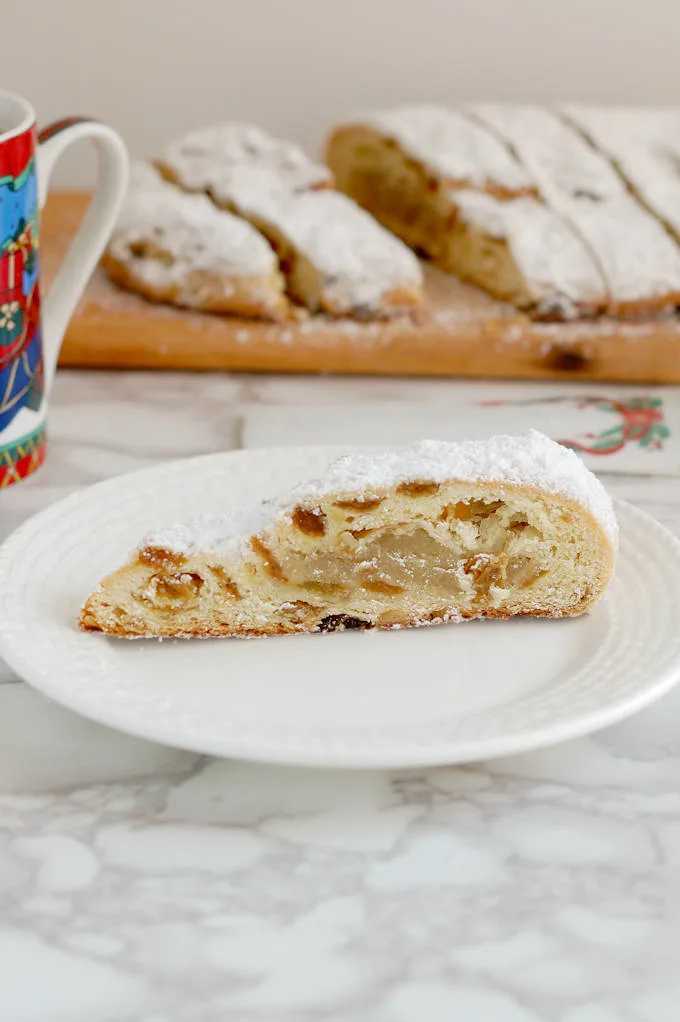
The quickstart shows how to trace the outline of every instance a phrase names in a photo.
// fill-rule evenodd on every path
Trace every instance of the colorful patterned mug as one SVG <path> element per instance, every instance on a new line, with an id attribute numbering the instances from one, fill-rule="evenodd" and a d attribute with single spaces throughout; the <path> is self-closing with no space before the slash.
<path id="1" fill-rule="evenodd" d="M 19 481 L 38 468 L 44 460 L 47 398 L 66 326 L 106 243 L 118 213 L 127 184 L 128 160 L 123 141 L 110 127 L 85 118 L 70 118 L 55 122 L 37 134 L 35 114 L 30 104 L 21 97 L 0 91 L 0 488 Z M 42 315 L 40 309 L 38 232 L 40 211 L 44 205 L 50 173 L 58 157 L 72 143 L 87 137 L 98 145 L 100 168 L 98 185 L 84 222 L 48 293 Z"/>

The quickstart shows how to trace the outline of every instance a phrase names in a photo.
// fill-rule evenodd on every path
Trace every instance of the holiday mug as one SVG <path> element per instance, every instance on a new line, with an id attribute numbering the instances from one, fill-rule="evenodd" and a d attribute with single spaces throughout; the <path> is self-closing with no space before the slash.
<path id="1" fill-rule="evenodd" d="M 47 400 L 66 326 L 110 235 L 126 189 L 128 166 L 127 151 L 120 137 L 110 127 L 86 118 L 69 118 L 55 122 L 38 133 L 34 111 L 26 99 L 0 91 L 0 488 L 21 480 L 40 466 L 45 458 L 45 432 Z M 49 177 L 56 160 L 70 144 L 87 138 L 95 142 L 99 156 L 98 186 L 82 225 L 47 294 L 41 313 L 39 282 L 39 215 L 45 201 Z"/>

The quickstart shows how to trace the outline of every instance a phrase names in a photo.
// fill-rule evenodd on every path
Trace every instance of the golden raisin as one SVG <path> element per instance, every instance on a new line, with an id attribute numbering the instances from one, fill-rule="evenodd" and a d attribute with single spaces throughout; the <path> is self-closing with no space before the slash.
<path id="1" fill-rule="evenodd" d="M 431 481 L 417 480 L 401 483 L 397 488 L 397 493 L 412 497 L 429 496 L 439 491 L 440 484 Z"/>
<path id="2" fill-rule="evenodd" d="M 183 572 L 171 575 L 154 575 L 150 581 L 145 596 L 155 604 L 163 605 L 174 604 L 185 605 L 195 601 L 203 585 L 203 579 L 196 573 Z"/>
<path id="3" fill-rule="evenodd" d="M 241 599 L 241 595 L 237 585 L 228 575 L 223 566 L 219 565 L 211 565 L 210 569 L 217 580 L 220 588 L 229 595 L 237 599 Z"/>
<path id="4" fill-rule="evenodd" d="M 347 510 L 363 511 L 366 512 L 374 510 L 382 503 L 384 498 L 367 497 L 369 496 L 336 501 L 333 506 L 340 509 Z"/>
<path id="5" fill-rule="evenodd" d="M 261 558 L 268 573 L 276 580 L 282 582 L 287 581 L 280 564 L 270 550 L 256 536 L 251 539 L 251 546 L 254 552 Z"/>
<path id="6" fill-rule="evenodd" d="M 502 569 L 500 563 L 496 560 L 491 559 L 488 555 L 476 555 L 463 560 L 463 567 L 466 574 L 470 575 L 476 587 L 480 593 L 487 593 L 491 586 L 502 580 Z"/>
<path id="7" fill-rule="evenodd" d="M 479 521 L 489 517 L 502 506 L 502 501 L 486 501 L 479 499 L 472 499 L 468 501 L 460 501 L 454 504 L 447 505 L 442 512 L 442 517 L 447 520 L 452 518 L 461 521 Z"/>
<path id="8" fill-rule="evenodd" d="M 180 567 L 188 561 L 182 554 L 168 550 L 162 547 L 145 547 L 139 553 L 139 561 L 144 564 L 154 567 L 161 568 L 175 568 Z"/>
<path id="9" fill-rule="evenodd" d="M 308 535 L 315 536 L 321 536 L 325 534 L 326 524 L 326 516 L 320 508 L 306 509 L 299 505 L 294 511 L 292 517 L 292 522 L 299 530 Z"/>

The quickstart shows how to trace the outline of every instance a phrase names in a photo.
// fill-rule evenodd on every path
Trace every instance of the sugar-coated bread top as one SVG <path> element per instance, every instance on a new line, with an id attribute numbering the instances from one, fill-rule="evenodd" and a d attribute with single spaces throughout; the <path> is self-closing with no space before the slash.
<path id="1" fill-rule="evenodd" d="M 158 547 L 185 554 L 234 549 L 247 537 L 261 533 L 281 517 L 287 516 L 295 506 L 336 494 L 357 496 L 383 493 L 400 483 L 412 480 L 437 481 L 486 482 L 529 487 L 563 497 L 580 505 L 598 521 L 613 546 L 618 544 L 618 527 L 611 499 L 601 483 L 574 452 L 558 444 L 539 432 L 533 430 L 520 436 L 498 436 L 485 440 L 454 442 L 425 440 L 411 446 L 385 451 L 352 454 L 336 459 L 319 479 L 302 483 L 277 499 L 219 515 L 202 514 L 184 522 L 171 523 L 150 532 L 144 538 L 142 547 Z"/>

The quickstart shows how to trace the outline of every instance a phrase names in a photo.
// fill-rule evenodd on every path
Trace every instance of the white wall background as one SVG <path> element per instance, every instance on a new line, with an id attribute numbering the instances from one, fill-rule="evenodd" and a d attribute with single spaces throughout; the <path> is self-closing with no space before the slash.
<path id="1" fill-rule="evenodd" d="M 340 117 L 362 107 L 413 100 L 505 99 L 545 101 L 561 98 L 594 99 L 603 101 L 680 103 L 680 0 L 34 0 L 24 3 L 1 0 L 2 36 L 0 88 L 22 93 L 35 104 L 41 124 L 64 114 L 89 113 L 120 129 L 135 156 L 152 154 L 163 142 L 192 127 L 229 117 L 250 120 L 317 150 L 326 128 Z M 92 159 L 84 150 L 62 161 L 57 184 L 76 187 L 91 180 Z"/>

